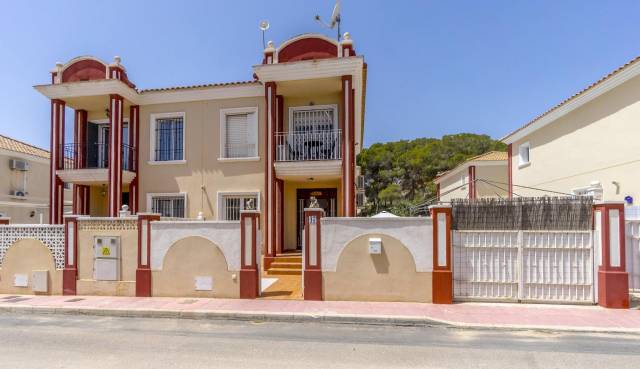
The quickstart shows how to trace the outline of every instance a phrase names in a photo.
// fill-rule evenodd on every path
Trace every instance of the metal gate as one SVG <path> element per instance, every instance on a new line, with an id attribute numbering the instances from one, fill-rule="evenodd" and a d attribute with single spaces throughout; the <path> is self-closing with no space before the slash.
<path id="1" fill-rule="evenodd" d="M 629 276 L 629 289 L 634 292 L 640 292 L 640 220 L 626 220 L 626 241 L 625 243 L 626 253 L 625 257 L 626 261 L 626 270 Z"/>
<path id="2" fill-rule="evenodd" d="M 594 272 L 592 231 L 490 231 L 460 230 L 453 232 L 453 251 L 454 297 L 459 300 L 552 301 L 576 303 L 581 302 L 594 302 Z"/>

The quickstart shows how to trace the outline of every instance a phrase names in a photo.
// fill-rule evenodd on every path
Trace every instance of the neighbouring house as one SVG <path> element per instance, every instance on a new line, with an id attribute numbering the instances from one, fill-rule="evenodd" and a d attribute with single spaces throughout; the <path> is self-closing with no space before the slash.
<path id="1" fill-rule="evenodd" d="M 638 202 L 640 198 L 640 142 L 635 138 L 640 132 L 640 56 L 621 67 L 504 137 L 502 141 L 508 145 L 509 158 L 508 173 L 510 194 L 525 196 L 591 195 L 600 200 Z"/>
<path id="2" fill-rule="evenodd" d="M 447 202 L 455 198 L 466 198 L 470 199 L 490 197 L 508 197 L 507 152 L 492 151 L 471 158 L 452 169 L 448 171 L 438 174 L 435 179 L 437 200 L 443 202 Z"/>
<path id="3" fill-rule="evenodd" d="M 52 157 L 50 175 L 54 185 L 51 190 L 51 224 L 63 222 L 62 204 L 59 200 L 65 182 L 73 184 L 73 213 L 81 215 L 116 217 L 124 204 L 133 212 L 154 212 L 170 218 L 203 218 L 215 220 L 238 220 L 242 210 L 251 206 L 261 210 L 263 225 L 263 240 L 267 258 L 287 250 L 300 249 L 302 244 L 303 210 L 309 203 L 311 197 L 315 197 L 328 216 L 353 216 L 357 214 L 356 196 L 360 191 L 355 159 L 362 147 L 367 66 L 362 55 L 356 54 L 350 35 L 346 32 L 341 41 L 314 34 L 304 34 L 285 41 L 277 47 L 270 42 L 263 52 L 262 62 L 252 68 L 253 79 L 248 81 L 147 89 L 137 89 L 118 56 L 110 64 L 89 56 L 75 58 L 66 63 L 57 63 L 48 84 L 34 86 L 36 90 L 51 100 Z M 71 139 L 64 137 L 65 114 L 74 114 L 74 135 Z"/>
<path id="4" fill-rule="evenodd" d="M 0 217 L 10 217 L 12 223 L 49 223 L 49 152 L 45 150 L 0 134 Z M 61 193 L 63 203 L 70 210 L 71 191 L 69 185 L 64 185 Z"/>

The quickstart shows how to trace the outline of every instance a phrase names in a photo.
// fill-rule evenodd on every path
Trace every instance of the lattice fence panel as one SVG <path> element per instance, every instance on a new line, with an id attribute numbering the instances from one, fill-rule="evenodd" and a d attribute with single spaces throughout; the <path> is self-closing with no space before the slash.
<path id="1" fill-rule="evenodd" d="M 0 266 L 1 266 L 8 248 L 16 242 L 22 239 L 35 239 L 41 242 L 50 250 L 54 257 L 56 269 L 64 269 L 64 241 L 64 225 L 6 225 L 0 227 Z"/>

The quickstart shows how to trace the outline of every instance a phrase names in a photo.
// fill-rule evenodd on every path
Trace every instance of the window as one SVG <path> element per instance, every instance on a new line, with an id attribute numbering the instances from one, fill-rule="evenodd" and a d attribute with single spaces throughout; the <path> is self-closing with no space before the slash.
<path id="1" fill-rule="evenodd" d="M 218 199 L 219 201 L 219 220 L 235 221 L 240 220 L 240 213 L 241 211 L 249 208 L 250 201 L 252 201 L 254 210 L 259 210 L 259 197 L 258 193 L 246 193 L 244 194 L 220 194 Z"/>
<path id="2" fill-rule="evenodd" d="M 527 143 L 521 144 L 519 147 L 519 167 L 522 167 L 530 164 L 530 145 L 527 141 Z"/>
<path id="3" fill-rule="evenodd" d="M 157 162 L 161 162 L 184 161 L 184 113 L 165 113 L 152 115 L 151 120 L 151 160 Z"/>
<path id="4" fill-rule="evenodd" d="M 337 129 L 337 105 L 325 105 L 323 106 L 296 107 L 290 108 L 290 114 L 289 118 L 290 124 L 290 132 L 295 133 L 304 133 L 324 131 L 331 131 Z"/>
<path id="5" fill-rule="evenodd" d="M 148 194 L 148 208 L 154 213 L 159 213 L 162 217 L 181 218 L 185 218 L 186 200 L 186 194 Z"/>
<path id="6" fill-rule="evenodd" d="M 257 108 L 235 108 L 233 109 L 222 109 L 220 115 L 220 123 L 221 130 L 220 138 L 221 142 L 220 159 L 235 159 L 258 158 L 258 133 Z"/>

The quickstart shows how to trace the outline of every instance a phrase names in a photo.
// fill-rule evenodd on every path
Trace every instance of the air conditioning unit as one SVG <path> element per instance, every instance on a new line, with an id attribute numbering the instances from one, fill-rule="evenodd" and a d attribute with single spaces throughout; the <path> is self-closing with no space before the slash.
<path id="1" fill-rule="evenodd" d="M 18 190 L 12 190 L 11 192 L 10 190 L 10 195 L 16 197 L 24 197 L 26 196 L 26 192 Z"/>
<path id="2" fill-rule="evenodd" d="M 26 161 L 15 159 L 11 159 L 10 162 L 10 167 L 12 170 L 27 171 L 29 170 L 29 163 Z"/>

